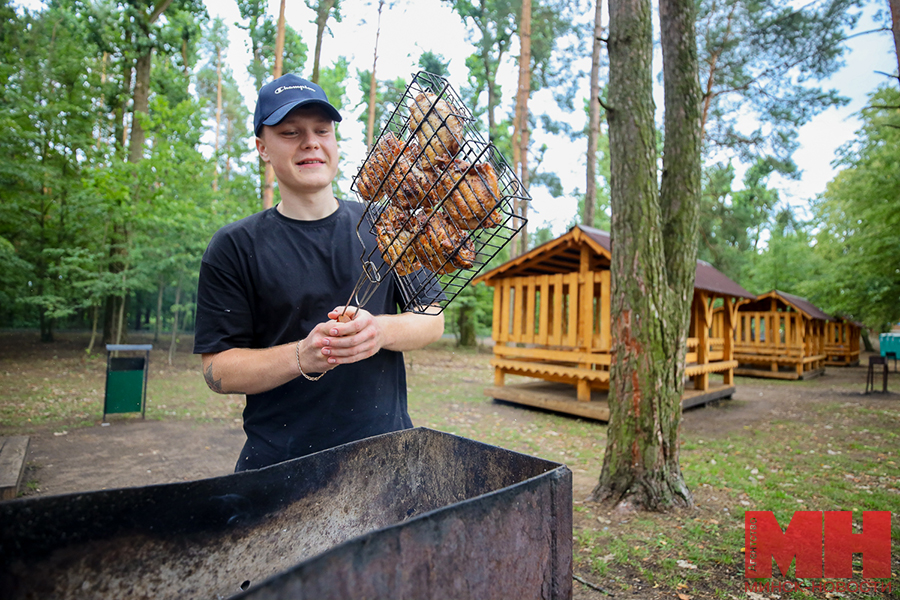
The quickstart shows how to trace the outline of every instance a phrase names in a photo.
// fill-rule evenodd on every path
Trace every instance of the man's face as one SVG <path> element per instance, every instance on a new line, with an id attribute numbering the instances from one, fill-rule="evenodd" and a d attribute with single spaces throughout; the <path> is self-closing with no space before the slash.
<path id="1" fill-rule="evenodd" d="M 258 150 L 263 159 L 272 165 L 283 195 L 287 190 L 293 194 L 307 197 L 325 192 L 331 193 L 331 186 L 338 169 L 339 155 L 333 123 L 323 110 L 316 106 L 294 108 L 278 125 L 262 127 L 262 137 L 256 140 Z"/>

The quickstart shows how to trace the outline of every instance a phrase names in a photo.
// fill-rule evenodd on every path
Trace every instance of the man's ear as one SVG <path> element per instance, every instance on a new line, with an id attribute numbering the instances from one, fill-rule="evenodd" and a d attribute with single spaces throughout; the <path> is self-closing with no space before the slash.
<path id="1" fill-rule="evenodd" d="M 268 152 L 264 140 L 257 136 L 255 139 L 257 151 L 264 162 L 269 162 Z"/>

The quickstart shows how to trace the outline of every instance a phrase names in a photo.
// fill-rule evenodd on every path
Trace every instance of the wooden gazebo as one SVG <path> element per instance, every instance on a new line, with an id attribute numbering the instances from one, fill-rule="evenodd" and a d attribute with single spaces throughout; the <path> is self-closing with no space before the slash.
<path id="1" fill-rule="evenodd" d="M 784 379 L 805 379 L 823 374 L 826 357 L 826 325 L 833 319 L 804 298 L 776 290 L 758 296 L 752 301 L 741 303 L 738 308 L 736 325 L 734 329 L 734 357 L 740 365 L 735 371 L 736 375 Z M 714 321 L 720 319 L 718 313 Z"/>
<path id="2" fill-rule="evenodd" d="M 824 349 L 826 357 L 825 366 L 851 366 L 858 365 L 860 360 L 860 347 L 861 323 L 842 316 L 835 316 L 832 321 L 826 322 L 825 331 L 825 344 Z"/>
<path id="3" fill-rule="evenodd" d="M 493 317 L 493 350 L 494 386 L 485 390 L 486 395 L 501 400 L 608 421 L 609 411 L 605 397 L 592 399 L 592 391 L 608 391 L 611 358 L 610 305 L 610 238 L 607 232 L 579 225 L 563 235 L 476 278 L 473 283 L 483 282 L 494 288 Z M 686 375 L 692 381 L 686 388 L 681 404 L 686 407 L 733 395 L 734 391 L 733 370 L 738 364 L 732 357 L 733 337 L 727 329 L 717 336 L 710 336 L 715 306 L 721 306 L 725 313 L 734 316 L 738 302 L 754 296 L 706 263 L 698 261 L 686 361 Z M 710 383 L 710 373 L 722 373 L 723 384 Z M 530 379 L 507 382 L 506 375 L 524 376 Z M 722 320 L 726 327 L 735 321 Z"/>

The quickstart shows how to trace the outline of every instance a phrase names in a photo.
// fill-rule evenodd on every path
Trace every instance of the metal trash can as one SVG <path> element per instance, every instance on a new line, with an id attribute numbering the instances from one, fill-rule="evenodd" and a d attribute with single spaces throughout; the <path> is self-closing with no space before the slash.
<path id="1" fill-rule="evenodd" d="M 148 376 L 149 356 L 152 345 L 132 345 L 110 344 L 105 346 L 108 352 L 107 361 L 106 386 L 104 398 L 103 422 L 108 414 L 139 412 L 145 419 L 147 380 Z M 120 352 L 144 352 L 143 356 L 112 356 Z"/>
<path id="2" fill-rule="evenodd" d="M 0 598 L 115 599 L 121 598 L 283 600 L 394 599 L 398 598 L 478 600 L 493 598 L 564 600 L 572 596 L 572 475 L 567 466 L 433 430 L 418 428 L 369 438 L 265 468 L 197 481 L 13 500 L 0 503 Z"/>

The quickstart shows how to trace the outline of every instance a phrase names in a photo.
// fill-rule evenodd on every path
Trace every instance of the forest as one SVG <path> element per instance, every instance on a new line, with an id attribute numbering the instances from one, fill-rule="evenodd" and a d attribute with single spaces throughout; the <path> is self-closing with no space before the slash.
<path id="1" fill-rule="evenodd" d="M 91 344 L 126 342 L 129 331 L 151 331 L 174 346 L 179 332 L 190 332 L 199 264 L 209 238 L 220 227 L 278 202 L 278 193 L 252 146 L 251 105 L 238 84 L 247 77 L 257 89 L 280 73 L 295 72 L 320 83 L 335 106 L 360 119 L 369 145 L 379 129 L 384 104 L 407 86 L 403 79 L 379 79 L 377 35 L 370 69 L 354 69 L 346 56 L 323 64 L 321 47 L 346 43 L 330 32 L 340 19 L 367 19 L 373 26 L 391 18 L 394 1 L 305 0 L 315 36 L 308 39 L 263 0 L 235 0 L 242 19 L 235 24 L 210 16 L 202 0 L 53 0 L 32 8 L 0 0 L 0 119 L 4 134 L 0 139 L 0 327 L 38 329 L 46 342 L 61 328 L 93 331 Z M 900 320 L 900 62 L 869 95 L 854 139 L 842 146 L 836 158 L 837 174 L 801 213 L 784 201 L 772 177 L 800 178 L 794 158 L 799 128 L 824 111 L 847 103 L 849 90 L 829 89 L 827 79 L 843 65 L 848 40 L 859 35 L 884 36 L 900 48 L 900 1 L 889 0 L 820 0 L 796 5 L 774 0 L 696 0 L 696 32 L 702 165 L 698 255 L 755 294 L 777 289 L 803 296 L 830 314 L 849 316 L 877 334 Z M 510 158 L 525 185 L 578 199 L 571 221 L 610 230 L 610 141 L 606 119 L 608 68 L 601 0 L 430 0 L 406 9 L 426 13 L 431 5 L 448 5 L 467 31 L 466 81 L 454 81 L 486 136 Z M 482 285 L 465 291 L 448 309 L 447 326 L 466 345 L 490 330 L 491 290 Z M 567 190 L 542 159 L 551 148 L 547 138 L 584 148 L 585 185 Z M 495 261 L 502 262 L 560 234 L 534 221 Z M 445 76 L 450 72 L 445 48 L 411 49 L 416 68 Z M 247 64 L 231 62 L 227 53 L 229 28 L 239 28 L 252 60 Z M 549 89 L 557 105 L 551 111 L 529 110 L 529 98 Z M 351 199 L 350 182 L 356 165 L 343 164 L 336 194 Z M 864 9 L 874 15 L 875 29 L 861 30 L 858 19 Z M 583 113 L 584 128 L 573 128 L 558 115 Z M 663 127 L 658 123 L 658 146 L 663 145 Z"/>

